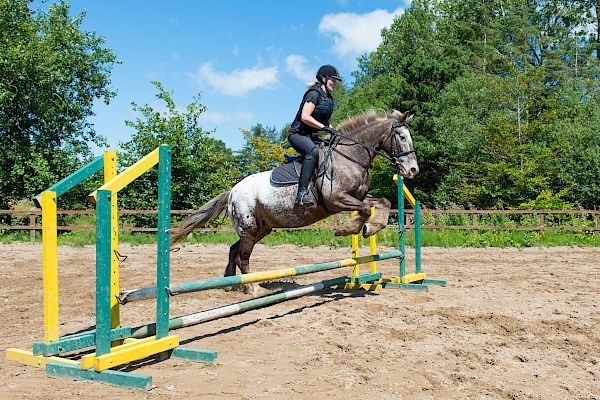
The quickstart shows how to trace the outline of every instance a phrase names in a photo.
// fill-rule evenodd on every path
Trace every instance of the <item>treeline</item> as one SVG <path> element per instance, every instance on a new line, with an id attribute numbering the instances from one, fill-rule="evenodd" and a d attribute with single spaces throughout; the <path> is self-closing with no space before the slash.
<path id="1" fill-rule="evenodd" d="M 395 109 L 415 113 L 411 129 L 422 173 L 409 186 L 427 206 L 442 208 L 540 208 L 544 209 L 597 208 L 600 202 L 600 55 L 599 0 L 574 1 L 478 0 L 456 0 L 434 1 L 416 0 L 382 34 L 383 42 L 375 52 L 360 58 L 353 85 L 337 87 L 335 95 L 338 106 L 333 118 L 336 123 L 368 108 Z M 108 103 L 115 94 L 110 87 L 110 74 L 117 57 L 100 36 L 80 29 L 84 15 L 71 17 L 67 3 L 53 4 L 46 13 L 31 10 L 30 0 L 0 0 L 0 208 L 14 208 L 93 158 L 90 145 L 104 146 L 105 142 L 88 122 L 96 98 Z M 172 93 L 154 81 L 158 98 L 165 103 L 166 111 L 159 112 L 148 105 L 133 104 L 138 117 L 125 123 L 136 131 L 131 140 L 121 144 L 120 167 L 127 166 L 163 143 L 173 144 L 173 209 L 195 208 L 251 173 L 270 169 L 283 161 L 286 129 L 259 125 L 242 130 L 246 140 L 242 151 L 233 151 L 200 125 L 206 107 L 198 95 L 183 111 L 173 103 Z M 122 208 L 153 208 L 156 201 L 156 177 L 150 173 L 134 183 L 120 199 Z M 372 193 L 395 199 L 395 188 L 389 178 L 393 172 L 384 160 L 377 159 L 372 171 Z M 100 181 L 90 182 L 60 201 L 63 208 L 79 208 L 88 206 L 81 201 Z"/>

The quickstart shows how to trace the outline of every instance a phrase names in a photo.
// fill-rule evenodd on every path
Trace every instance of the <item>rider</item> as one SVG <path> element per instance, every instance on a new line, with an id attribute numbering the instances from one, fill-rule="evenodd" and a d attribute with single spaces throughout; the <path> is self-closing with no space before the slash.
<path id="1" fill-rule="evenodd" d="M 342 81 L 336 68 L 331 65 L 322 65 L 316 75 L 317 82 L 311 84 L 305 93 L 295 118 L 291 125 L 288 136 L 288 140 L 293 148 L 304 156 L 296 200 L 296 204 L 303 206 L 310 206 L 314 204 L 308 192 L 308 185 L 315 168 L 318 163 L 319 151 L 313 139 L 316 132 L 322 130 L 330 134 L 336 134 L 335 130 L 329 126 L 334 107 L 332 93 L 338 81 Z"/>

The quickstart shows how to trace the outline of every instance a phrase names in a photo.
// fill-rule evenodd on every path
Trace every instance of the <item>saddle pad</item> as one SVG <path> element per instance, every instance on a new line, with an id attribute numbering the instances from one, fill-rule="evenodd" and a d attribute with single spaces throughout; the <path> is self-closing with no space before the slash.
<path id="1" fill-rule="evenodd" d="M 288 186 L 298 184 L 301 168 L 301 164 L 297 162 L 294 162 L 282 165 L 273 169 L 271 173 L 270 180 L 271 184 L 278 186 Z"/>

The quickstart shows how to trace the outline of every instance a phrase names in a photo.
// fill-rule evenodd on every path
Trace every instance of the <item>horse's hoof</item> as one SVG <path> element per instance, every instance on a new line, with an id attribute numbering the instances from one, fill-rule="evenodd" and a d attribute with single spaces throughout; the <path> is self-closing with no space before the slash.
<path id="1" fill-rule="evenodd" d="M 376 224 L 368 223 L 363 226 L 362 230 L 362 234 L 364 238 L 367 238 L 374 235 L 384 228 L 385 228 L 385 226 L 380 224 Z"/>
<path id="2" fill-rule="evenodd" d="M 362 229 L 362 234 L 364 238 L 366 238 L 372 235 L 372 231 L 370 228 L 370 224 L 365 224 Z"/>
<path id="3" fill-rule="evenodd" d="M 242 292 L 246 293 L 246 287 L 247 285 L 236 284 L 236 285 L 225 287 L 223 289 L 224 291 L 229 292 L 238 292 L 242 291 Z"/>

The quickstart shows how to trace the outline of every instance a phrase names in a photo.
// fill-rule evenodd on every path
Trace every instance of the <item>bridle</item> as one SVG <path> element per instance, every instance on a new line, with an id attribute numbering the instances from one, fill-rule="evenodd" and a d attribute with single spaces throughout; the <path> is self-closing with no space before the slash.
<path id="1" fill-rule="evenodd" d="M 392 155 L 391 157 L 387 157 L 393 165 L 397 167 L 401 164 L 400 159 L 401 158 L 413 153 L 415 153 L 415 150 L 400 151 L 401 149 L 401 144 L 396 134 L 394 133 L 396 129 L 407 126 L 407 122 L 398 122 L 396 121 L 392 123 L 388 137 L 384 143 L 389 139 L 391 140 L 391 151 Z M 396 148 L 398 148 L 399 152 L 395 153 Z M 381 155 L 385 154 L 386 157 L 387 154 L 383 153 L 378 153 Z"/>
<path id="2" fill-rule="evenodd" d="M 408 126 L 406 122 L 402 122 L 394 121 L 391 125 L 389 134 L 382 144 L 385 144 L 389 140 L 391 140 L 391 156 L 357 140 L 337 132 L 335 136 L 348 140 L 364 148 L 368 151 L 372 151 L 376 154 L 386 158 L 394 166 L 398 168 L 401 164 L 400 158 L 404 157 L 412 153 L 415 153 L 415 150 L 400 151 L 401 149 L 401 144 L 395 134 L 395 130 L 404 126 Z M 370 167 L 364 165 L 339 151 L 334 147 L 334 151 L 366 169 Z M 396 149 L 398 149 L 399 153 L 396 153 Z"/>

